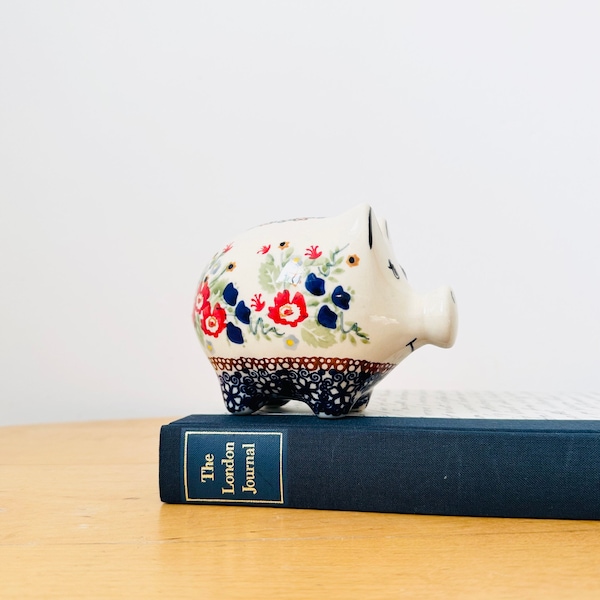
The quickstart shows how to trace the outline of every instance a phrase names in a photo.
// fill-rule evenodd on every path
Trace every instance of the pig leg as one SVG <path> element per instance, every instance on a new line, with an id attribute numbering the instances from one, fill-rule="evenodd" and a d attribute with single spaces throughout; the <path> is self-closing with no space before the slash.
<path id="1" fill-rule="evenodd" d="M 239 415 L 252 414 L 268 403 L 269 397 L 264 394 L 251 374 L 236 371 L 234 372 L 223 372 L 219 375 L 219 379 L 224 402 L 227 409 L 230 413 Z"/>
<path id="2" fill-rule="evenodd" d="M 360 412 L 364 411 L 368 404 L 371 397 L 371 390 L 369 392 L 361 396 L 356 402 L 352 408 L 350 412 Z"/>

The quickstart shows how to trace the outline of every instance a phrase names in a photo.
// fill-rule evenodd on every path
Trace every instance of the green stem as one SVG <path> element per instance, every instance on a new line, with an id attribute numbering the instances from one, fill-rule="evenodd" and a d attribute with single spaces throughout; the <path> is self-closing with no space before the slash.
<path id="1" fill-rule="evenodd" d="M 349 244 L 346 244 L 345 246 L 336 250 L 332 252 L 330 260 L 327 261 L 323 267 L 319 266 L 319 273 L 326 277 L 329 276 L 331 268 L 337 264 L 337 255 L 347 248 Z"/>
<path id="2" fill-rule="evenodd" d="M 343 334 L 347 334 L 353 332 L 359 337 L 364 339 L 369 340 L 369 336 L 362 332 L 355 321 L 347 330 L 344 326 L 344 312 L 338 313 L 340 320 L 340 328 Z"/>
<path id="3" fill-rule="evenodd" d="M 254 326 L 253 327 L 252 320 L 249 325 L 250 330 L 253 335 L 257 335 L 259 328 L 261 333 L 266 336 L 270 333 L 274 333 L 277 337 L 283 337 L 285 334 L 278 331 L 275 326 L 266 326 L 262 317 L 258 317 Z"/>

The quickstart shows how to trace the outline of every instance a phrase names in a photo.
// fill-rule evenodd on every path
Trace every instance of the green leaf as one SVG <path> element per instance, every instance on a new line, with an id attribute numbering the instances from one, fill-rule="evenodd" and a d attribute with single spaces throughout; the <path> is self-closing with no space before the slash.
<path id="1" fill-rule="evenodd" d="M 273 256 L 269 254 L 259 268 L 259 276 L 258 276 L 260 288 L 269 293 L 275 293 L 276 289 L 276 282 L 280 272 L 280 268 L 275 264 Z"/>
<path id="2" fill-rule="evenodd" d="M 332 346 L 336 343 L 336 338 L 332 330 L 324 327 L 315 320 L 310 321 L 305 323 L 302 329 L 301 336 L 304 341 L 310 346 L 324 348 Z"/>
<path id="3" fill-rule="evenodd" d="M 220 299 L 223 297 L 224 289 L 229 282 L 225 279 L 218 279 L 212 283 L 209 279 L 209 285 L 211 294 Z"/>
<path id="4" fill-rule="evenodd" d="M 293 247 L 290 246 L 283 251 L 282 263 L 285 265 L 292 258 L 294 251 Z"/>

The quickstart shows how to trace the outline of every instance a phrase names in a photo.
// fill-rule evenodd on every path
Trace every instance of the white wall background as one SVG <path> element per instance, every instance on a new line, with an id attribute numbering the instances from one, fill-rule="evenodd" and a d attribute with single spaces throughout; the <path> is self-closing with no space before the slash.
<path id="1" fill-rule="evenodd" d="M 600 4 L 594 1 L 306 1 L 94 1 L 20 0 L 0 5 L 0 424 L 171 415 L 223 410 L 217 380 L 195 337 L 190 316 L 197 280 L 206 262 L 233 234 L 265 221 L 301 216 L 329 216 L 366 201 L 389 222 L 396 253 L 418 291 L 451 283 L 460 304 L 459 336 L 453 350 L 426 347 L 410 357 L 379 385 L 389 388 L 581 391 L 600 390 L 600 224 Z"/>

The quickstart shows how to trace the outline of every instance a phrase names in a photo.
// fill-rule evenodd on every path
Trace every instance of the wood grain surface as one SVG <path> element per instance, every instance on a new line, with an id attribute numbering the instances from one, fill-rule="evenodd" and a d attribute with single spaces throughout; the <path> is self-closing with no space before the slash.
<path id="1" fill-rule="evenodd" d="M 470 518 L 219 506 L 162 505 L 158 495 L 158 437 L 160 425 L 173 419 L 159 419 L 0 427 L 0 598 L 233 598 L 487 598 L 600 598 L 600 522 Z"/>

